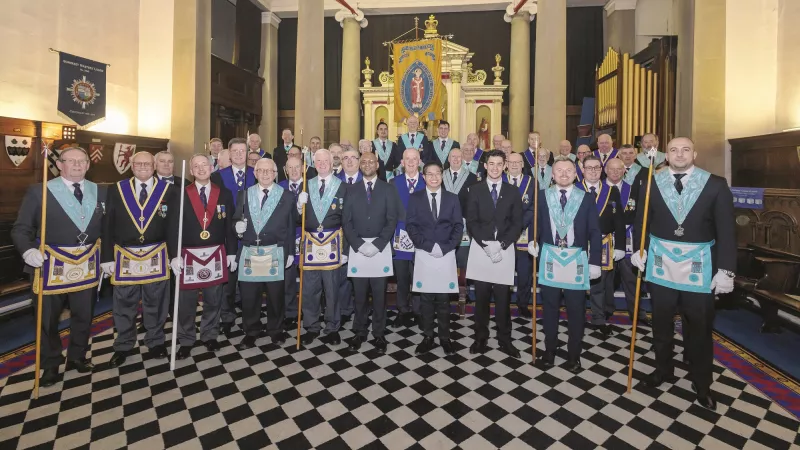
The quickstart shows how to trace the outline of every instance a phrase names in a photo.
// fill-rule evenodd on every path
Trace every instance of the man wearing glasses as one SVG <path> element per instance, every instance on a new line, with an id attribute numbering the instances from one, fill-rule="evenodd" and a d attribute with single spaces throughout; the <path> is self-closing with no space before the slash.
<path id="1" fill-rule="evenodd" d="M 115 287 L 113 293 L 113 315 L 117 335 L 114 345 L 114 353 L 109 362 L 111 369 L 122 365 L 136 344 L 136 319 L 140 299 L 142 304 L 142 319 L 146 332 L 144 341 L 153 359 L 167 358 L 164 329 L 169 301 L 169 262 L 166 242 L 171 220 L 177 220 L 179 196 L 176 186 L 154 177 L 154 156 L 146 152 L 138 152 L 132 157 L 133 178 L 119 181 L 109 189 L 106 213 L 103 223 L 102 260 L 101 266 Z"/>
<path id="2" fill-rule="evenodd" d="M 11 232 L 12 241 L 25 262 L 25 273 L 33 274 L 35 269 L 43 276 L 44 288 L 42 303 L 42 313 L 41 366 L 44 372 L 40 382 L 43 387 L 53 386 L 58 380 L 58 368 L 62 361 L 62 345 L 58 327 L 60 317 L 64 304 L 68 302 L 71 314 L 71 329 L 68 349 L 66 370 L 74 369 L 81 373 L 91 372 L 93 365 L 85 356 L 88 349 L 93 310 L 100 273 L 98 253 L 102 219 L 105 211 L 106 189 L 102 188 L 84 178 L 89 166 L 89 158 L 84 148 L 72 147 L 62 151 L 56 164 L 62 176 L 47 182 L 48 195 L 47 226 L 45 254 L 40 253 L 38 240 L 40 236 L 42 184 L 35 184 L 28 189 Z M 75 278 L 61 277 L 50 267 L 57 262 L 63 263 L 63 274 L 80 274 Z M 94 255 L 82 262 L 77 261 L 88 255 Z M 34 289 L 38 289 L 38 283 L 34 283 Z"/>

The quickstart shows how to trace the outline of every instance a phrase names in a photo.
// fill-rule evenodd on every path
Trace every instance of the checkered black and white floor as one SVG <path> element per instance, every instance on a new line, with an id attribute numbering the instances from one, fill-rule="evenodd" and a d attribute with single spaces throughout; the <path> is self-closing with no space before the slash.
<path id="1" fill-rule="evenodd" d="M 454 314 L 452 327 L 459 349 L 457 355 L 445 358 L 440 347 L 428 354 L 415 357 L 414 348 L 422 339 L 418 329 L 390 329 L 388 354 L 380 356 L 366 343 L 359 354 L 349 354 L 344 343 L 334 349 L 318 342 L 297 352 L 291 338 L 283 349 L 261 340 L 262 347 L 240 352 L 233 347 L 243 336 L 239 330 L 230 340 L 220 337 L 222 348 L 214 355 L 199 347 L 171 373 L 167 360 L 151 360 L 145 348 L 119 369 L 103 370 L 112 353 L 113 329 L 93 337 L 91 356 L 98 368 L 91 375 L 68 371 L 63 382 L 41 390 L 40 399 L 32 400 L 33 373 L 31 368 L 0 381 L 0 449 L 50 448 L 135 449 L 185 448 L 378 449 L 604 448 L 609 449 L 640 448 L 771 449 L 800 448 L 798 420 L 722 365 L 716 365 L 714 389 L 719 405 L 716 413 L 692 403 L 693 396 L 683 363 L 678 359 L 676 373 L 680 381 L 653 391 L 635 381 L 631 395 L 625 395 L 630 328 L 614 325 L 616 333 L 605 341 L 598 332 L 585 331 L 582 373 L 574 375 L 556 366 L 545 374 L 530 364 L 530 321 L 515 317 L 513 336 L 524 357 L 514 360 L 495 349 L 484 355 L 469 355 L 467 348 L 471 343 L 471 317 L 457 322 Z M 646 333 L 637 341 L 637 376 L 652 371 L 651 335 Z M 566 344 L 566 322 L 562 323 L 560 340 Z M 349 323 L 343 337 L 352 337 Z"/>

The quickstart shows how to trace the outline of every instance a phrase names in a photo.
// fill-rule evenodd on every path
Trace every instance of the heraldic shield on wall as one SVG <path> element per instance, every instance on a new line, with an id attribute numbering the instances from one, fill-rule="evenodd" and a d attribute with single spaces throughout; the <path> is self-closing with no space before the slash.
<path id="1" fill-rule="evenodd" d="M 441 63 L 442 43 L 440 39 L 426 39 L 394 44 L 393 48 L 395 81 L 394 85 L 395 105 L 395 117 L 404 117 L 414 115 L 431 120 L 441 119 L 442 86 L 441 81 Z"/>
<path id="2" fill-rule="evenodd" d="M 24 161 L 30 152 L 32 142 L 33 138 L 21 136 L 13 136 L 7 135 L 5 138 L 5 146 L 6 152 L 13 164 L 17 167 Z"/>

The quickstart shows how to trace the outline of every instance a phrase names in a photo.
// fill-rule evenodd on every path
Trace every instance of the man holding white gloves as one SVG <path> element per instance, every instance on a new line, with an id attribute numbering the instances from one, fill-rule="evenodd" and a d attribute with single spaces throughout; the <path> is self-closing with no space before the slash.
<path id="1" fill-rule="evenodd" d="M 314 163 L 318 176 L 307 181 L 307 192 L 300 192 L 297 201 L 297 211 L 300 215 L 305 204 L 306 212 L 304 242 L 301 242 L 301 255 L 304 259 L 301 263 L 304 279 L 302 313 L 303 325 L 306 331 L 302 339 L 302 345 L 310 345 L 320 334 L 322 327 L 320 319 L 321 299 L 324 291 L 325 301 L 325 327 L 322 342 L 331 345 L 339 345 L 341 341 L 338 331 L 341 323 L 341 313 L 338 292 L 342 274 L 338 269 L 347 262 L 347 257 L 341 253 L 345 247 L 342 229 L 342 213 L 347 185 L 332 174 L 332 155 L 327 149 L 319 149 L 314 154 Z"/>
<path id="2" fill-rule="evenodd" d="M 590 286 L 590 280 L 601 278 L 601 243 L 602 239 L 595 200 L 592 195 L 577 188 L 573 184 L 576 174 L 575 166 L 569 158 L 559 154 L 554 160 L 553 168 L 554 185 L 543 191 L 545 199 L 539 202 L 538 221 L 538 244 L 532 241 L 529 245 L 529 254 L 538 255 L 541 246 L 541 254 L 538 258 L 538 277 L 543 303 L 543 326 L 545 337 L 545 351 L 540 353 L 536 364 L 544 370 L 553 367 L 558 346 L 558 327 L 561 297 L 565 299 L 568 322 L 568 359 L 562 368 L 577 374 L 581 369 L 580 359 L 585 321 L 585 307 L 586 291 Z"/>
<path id="3" fill-rule="evenodd" d="M 283 345 L 287 337 L 282 328 L 285 314 L 285 294 L 284 271 L 294 263 L 295 239 L 295 226 L 298 215 L 293 193 L 274 183 L 277 173 L 277 167 L 272 159 L 263 158 L 257 162 L 254 172 L 258 182 L 246 190 L 240 192 L 234 217 L 235 223 L 234 229 L 239 236 L 242 244 L 238 254 L 239 284 L 242 300 L 242 320 L 245 336 L 236 349 L 243 350 L 253 348 L 262 331 L 260 317 L 263 294 L 267 292 L 267 323 L 264 334 L 270 337 L 273 344 Z"/>
<path id="4" fill-rule="evenodd" d="M 634 266 L 645 271 L 653 307 L 653 346 L 656 358 L 656 370 L 645 380 L 648 386 L 657 387 L 666 382 L 674 382 L 673 365 L 673 318 L 676 310 L 683 316 L 684 348 L 690 362 L 690 375 L 699 405 L 712 410 L 717 408 L 710 389 L 713 373 L 713 342 L 712 338 L 715 295 L 732 292 L 736 257 L 736 237 L 734 224 L 733 197 L 725 179 L 710 173 L 693 165 L 697 154 L 690 138 L 678 137 L 668 143 L 665 155 L 670 166 L 653 175 L 647 229 L 646 250 L 640 248 L 641 231 L 644 221 L 643 208 L 639 208 L 635 225 L 634 252 L 630 260 Z M 647 189 L 640 189 L 639 204 L 644 205 Z"/>
<path id="5" fill-rule="evenodd" d="M 181 360 L 189 357 L 196 340 L 195 320 L 199 293 L 203 293 L 203 310 L 200 327 L 200 339 L 209 352 L 215 352 L 219 347 L 217 341 L 222 303 L 224 299 L 224 285 L 228 280 L 228 273 L 236 270 L 237 237 L 233 225 L 232 215 L 234 210 L 232 194 L 226 189 L 210 182 L 212 168 L 210 157 L 196 153 L 189 161 L 190 171 L 194 178 L 194 183 L 183 188 L 184 206 L 181 255 L 177 253 L 180 220 L 170 221 L 171 228 L 168 241 L 169 255 L 176 255 L 170 262 L 174 275 L 179 278 L 180 300 L 178 307 L 178 323 L 177 330 L 180 347 L 176 354 L 176 359 Z"/>

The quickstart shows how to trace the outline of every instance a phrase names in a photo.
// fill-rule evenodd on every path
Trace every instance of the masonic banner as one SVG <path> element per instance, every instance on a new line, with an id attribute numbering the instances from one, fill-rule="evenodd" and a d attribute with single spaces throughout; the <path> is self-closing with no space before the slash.
<path id="1" fill-rule="evenodd" d="M 60 52 L 58 95 L 58 111 L 59 115 L 73 121 L 83 129 L 104 120 L 106 112 L 106 64 Z"/>
<path id="2" fill-rule="evenodd" d="M 442 43 L 440 39 L 428 39 L 394 44 L 394 75 L 395 117 L 406 117 L 413 115 L 429 120 L 435 120 L 441 118 L 443 92 L 441 80 L 441 65 Z"/>

